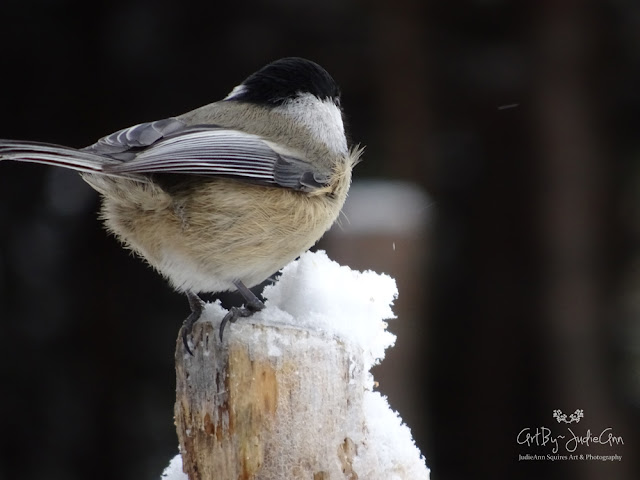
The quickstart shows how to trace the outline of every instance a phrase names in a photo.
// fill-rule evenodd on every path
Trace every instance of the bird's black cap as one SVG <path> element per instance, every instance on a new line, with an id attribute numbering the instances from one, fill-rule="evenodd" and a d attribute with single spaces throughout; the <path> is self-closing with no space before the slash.
<path id="1" fill-rule="evenodd" d="M 330 99 L 339 106 L 340 90 L 333 78 L 324 68 L 312 61 L 297 57 L 287 57 L 269 64 L 247 78 L 242 84 L 238 92 L 231 95 L 227 100 L 238 101 L 245 101 L 259 104 L 276 106 L 305 93 L 309 93 L 322 100 Z"/>

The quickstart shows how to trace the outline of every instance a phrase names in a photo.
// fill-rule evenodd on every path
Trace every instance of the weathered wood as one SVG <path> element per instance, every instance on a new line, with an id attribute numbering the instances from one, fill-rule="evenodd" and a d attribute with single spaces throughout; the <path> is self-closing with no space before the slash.
<path id="1" fill-rule="evenodd" d="M 364 376 L 362 356 L 347 351 L 344 344 L 319 332 L 312 332 L 294 327 L 272 326 L 241 319 L 228 330 L 222 343 L 218 337 L 218 322 L 198 322 L 193 328 L 194 356 L 187 355 L 178 335 L 176 355 L 177 391 L 175 418 L 185 470 L 191 480 L 282 479 L 359 479 L 353 464 L 358 449 L 366 449 L 365 438 L 366 432 L 363 408 Z"/>

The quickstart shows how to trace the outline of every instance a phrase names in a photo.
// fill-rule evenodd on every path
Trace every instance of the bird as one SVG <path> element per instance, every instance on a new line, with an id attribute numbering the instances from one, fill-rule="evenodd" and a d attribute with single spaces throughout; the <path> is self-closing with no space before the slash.
<path id="1" fill-rule="evenodd" d="M 0 161 L 32 162 L 76 170 L 101 197 L 100 217 L 106 227 L 123 245 L 141 257 L 167 280 L 175 290 L 186 295 L 192 312 L 183 322 L 182 339 L 187 352 L 193 353 L 188 343 L 194 323 L 200 318 L 205 304 L 198 294 L 238 290 L 245 300 L 243 307 L 232 307 L 221 321 L 219 336 L 222 341 L 225 325 L 264 309 L 264 303 L 249 289 L 267 279 L 316 243 L 338 218 L 350 187 L 353 167 L 360 161 L 363 150 L 359 145 L 349 145 L 345 129 L 340 89 L 331 75 L 317 63 L 300 57 L 286 57 L 270 63 L 249 76 L 222 99 L 180 115 L 135 125 L 115 132 L 84 148 L 76 148 L 32 141 L 0 140 Z"/>

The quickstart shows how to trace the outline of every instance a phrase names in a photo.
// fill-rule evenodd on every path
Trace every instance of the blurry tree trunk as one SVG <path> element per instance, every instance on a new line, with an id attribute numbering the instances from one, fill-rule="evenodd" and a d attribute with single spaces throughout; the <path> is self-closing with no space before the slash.
<path id="1" fill-rule="evenodd" d="M 376 0 L 371 6 L 373 10 L 372 21 L 372 32 L 374 32 L 374 43 L 378 56 L 375 66 L 374 77 L 378 83 L 377 90 L 382 94 L 375 96 L 379 103 L 377 107 L 380 126 L 379 145 L 371 146 L 371 155 L 377 150 L 385 159 L 382 163 L 387 169 L 385 176 L 414 182 L 421 169 L 425 167 L 424 162 L 431 160 L 424 156 L 428 125 L 427 94 L 429 90 L 428 61 L 426 57 L 424 19 L 426 3 L 422 0 L 398 0 L 394 2 Z"/>
<path id="2" fill-rule="evenodd" d="M 533 69 L 536 73 L 534 94 L 536 137 L 539 143 L 540 176 L 539 228 L 542 259 L 542 297 L 541 320 L 544 326 L 543 348 L 547 353 L 548 404 L 566 411 L 584 410 L 584 432 L 589 425 L 597 433 L 609 425 L 628 443 L 633 433 L 624 430 L 627 424 L 616 408 L 610 380 L 613 373 L 601 336 L 612 329 L 604 324 L 612 319 L 610 313 L 605 310 L 606 240 L 608 184 L 613 159 L 605 158 L 599 134 L 604 129 L 597 123 L 600 117 L 595 92 L 600 33 L 597 29 L 596 13 L 589 3 L 571 2 L 544 2 L 538 10 L 534 56 L 537 60 Z M 581 462 L 571 467 L 579 469 L 579 477 L 586 480 L 603 478 L 602 467 L 590 462 Z M 634 462 L 627 461 L 615 466 L 619 479 L 637 478 L 628 471 Z"/>
<path id="3" fill-rule="evenodd" d="M 385 362 L 375 368 L 381 391 L 386 394 L 412 427 L 419 443 L 424 442 L 426 429 L 425 404 L 427 396 L 423 386 L 421 370 L 414 368 L 424 359 L 427 325 L 423 316 L 425 293 L 429 290 L 424 273 L 430 245 L 427 236 L 426 219 L 430 212 L 429 201 L 425 195 L 423 205 L 405 205 L 406 211 L 415 218 L 412 227 L 403 231 L 389 231 L 389 218 L 379 214 L 379 207 L 394 201 L 381 193 L 369 210 L 369 217 L 378 215 L 378 231 L 359 232 L 349 224 L 361 220 L 353 215 L 347 215 L 344 230 L 335 229 L 328 242 L 337 259 L 342 260 L 355 268 L 386 272 L 397 279 L 400 294 L 394 309 L 399 320 L 392 322 L 391 330 L 398 336 L 397 347 L 389 351 Z M 369 156 L 381 166 L 380 177 L 386 180 L 417 181 L 432 174 L 432 156 L 425 154 L 430 134 L 429 94 L 430 90 L 429 62 L 425 26 L 426 3 L 422 0 L 376 0 L 369 5 L 371 17 L 372 47 L 376 53 L 372 78 L 376 82 L 375 115 L 379 130 L 374 143 L 367 146 L 365 157 Z M 341 238 L 342 233 L 351 236 L 348 240 Z M 406 184 L 407 189 L 419 187 Z"/>

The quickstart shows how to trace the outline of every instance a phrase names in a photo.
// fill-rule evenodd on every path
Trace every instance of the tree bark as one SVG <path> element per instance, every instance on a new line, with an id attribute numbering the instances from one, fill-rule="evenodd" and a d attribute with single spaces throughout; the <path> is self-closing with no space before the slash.
<path id="1" fill-rule="evenodd" d="M 293 327 L 271 326 L 244 319 L 227 329 L 223 343 L 218 338 L 219 322 L 197 322 L 193 328 L 194 356 L 186 353 L 179 335 L 176 352 L 177 392 L 175 408 L 175 419 L 185 471 L 191 480 L 230 479 L 359 479 L 352 465 L 358 448 L 365 448 L 365 421 L 362 405 L 363 393 L 363 358 L 347 351 L 343 342 L 322 334 Z M 359 438 L 351 438 L 347 432 L 359 431 Z"/>

